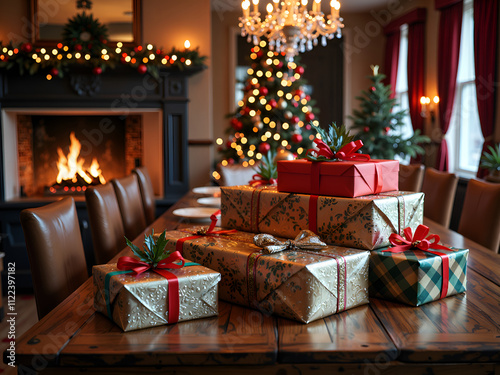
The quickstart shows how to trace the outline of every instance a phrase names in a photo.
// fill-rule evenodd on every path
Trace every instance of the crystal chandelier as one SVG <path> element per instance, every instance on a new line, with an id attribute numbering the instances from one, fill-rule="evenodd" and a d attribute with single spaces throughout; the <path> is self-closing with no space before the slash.
<path id="1" fill-rule="evenodd" d="M 308 0 L 274 0 L 266 6 L 267 15 L 262 17 L 258 10 L 259 0 L 252 0 L 253 6 L 250 10 L 250 0 L 243 0 L 242 4 L 243 16 L 238 19 L 242 37 L 247 35 L 248 41 L 258 45 L 262 36 L 268 39 L 270 49 L 285 53 L 289 62 L 300 52 L 304 52 L 311 49 L 318 44 L 318 39 L 321 35 L 321 44 L 325 46 L 328 38 L 332 40 L 334 36 L 341 37 L 341 30 L 344 26 L 339 16 L 340 2 L 336 0 L 330 1 L 331 13 L 325 17 L 321 9 L 321 0 L 313 0 L 312 11 L 307 10 Z"/>

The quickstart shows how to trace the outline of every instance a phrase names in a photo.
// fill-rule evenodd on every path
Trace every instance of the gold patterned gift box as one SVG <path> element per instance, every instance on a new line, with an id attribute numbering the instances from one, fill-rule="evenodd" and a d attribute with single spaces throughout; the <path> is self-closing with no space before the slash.
<path id="1" fill-rule="evenodd" d="M 389 238 L 391 233 L 399 233 L 406 227 L 415 228 L 422 223 L 424 193 L 404 192 L 398 191 L 352 198 L 298 194 L 279 192 L 273 187 L 230 186 L 221 188 L 221 226 L 256 233 L 267 233 L 286 238 L 293 238 L 301 229 L 308 229 L 319 235 L 322 240 L 329 244 L 371 250 L 390 245 Z"/>
<path id="2" fill-rule="evenodd" d="M 219 297 L 223 300 L 258 309 L 267 314 L 272 314 L 307 323 L 356 306 L 368 303 L 368 274 L 369 252 L 339 247 L 328 247 L 322 251 L 302 250 L 287 250 L 275 254 L 265 255 L 260 248 L 253 244 L 253 233 L 238 232 L 224 235 L 195 235 L 186 231 L 170 231 L 165 235 L 168 240 L 167 249 L 181 251 L 184 256 L 221 273 L 222 277 L 219 287 Z"/>
<path id="3" fill-rule="evenodd" d="M 199 265 L 186 266 L 182 268 L 169 270 L 176 277 L 178 284 L 178 295 L 169 295 L 169 281 L 164 277 L 152 271 L 145 272 L 136 277 L 131 271 L 119 271 L 115 264 L 106 264 L 93 267 L 94 298 L 94 305 L 97 310 L 110 318 L 125 331 L 129 331 L 172 323 L 172 312 L 177 313 L 175 321 L 182 321 L 218 315 L 218 283 L 221 277 L 219 273 Z"/>

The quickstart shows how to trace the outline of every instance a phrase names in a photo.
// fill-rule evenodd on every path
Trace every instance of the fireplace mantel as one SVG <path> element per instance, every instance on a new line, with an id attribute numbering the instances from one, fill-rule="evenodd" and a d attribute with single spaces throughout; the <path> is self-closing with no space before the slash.
<path id="1" fill-rule="evenodd" d="M 188 77 L 202 70 L 197 68 L 186 71 L 172 70 L 162 70 L 158 81 L 149 74 L 142 75 L 127 67 L 120 67 L 113 70 L 109 70 L 100 75 L 95 75 L 87 70 L 73 70 L 63 78 L 53 78 L 49 81 L 44 74 L 22 75 L 9 71 L 0 73 L 0 110 L 21 110 L 27 108 L 69 110 L 101 109 L 117 115 L 124 115 L 141 110 L 160 110 L 162 114 L 163 140 L 163 199 L 166 204 L 175 202 L 189 189 L 188 174 L 187 131 Z M 1 131 L 0 148 L 0 201 L 5 202 L 5 176 L 4 169 L 6 161 L 3 148 L 5 132 Z M 0 128 L 4 126 L 0 117 Z"/>

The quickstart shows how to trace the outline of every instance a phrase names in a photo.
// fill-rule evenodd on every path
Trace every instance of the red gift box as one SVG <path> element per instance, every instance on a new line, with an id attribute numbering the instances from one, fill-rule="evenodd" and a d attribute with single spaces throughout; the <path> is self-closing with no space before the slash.
<path id="1" fill-rule="evenodd" d="M 284 160 L 278 162 L 278 182 L 277 189 L 281 192 L 301 193 L 315 195 L 321 195 L 345 197 L 355 197 L 391 191 L 398 190 L 399 172 L 399 162 L 394 160 L 347 161 L 323 162 L 313 162 L 305 160 Z"/>

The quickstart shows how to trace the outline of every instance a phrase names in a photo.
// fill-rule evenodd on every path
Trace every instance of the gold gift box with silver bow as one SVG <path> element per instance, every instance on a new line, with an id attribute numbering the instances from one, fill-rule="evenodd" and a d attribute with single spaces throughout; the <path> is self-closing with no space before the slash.
<path id="1" fill-rule="evenodd" d="M 254 244 L 254 234 L 242 232 L 220 235 L 196 235 L 196 228 L 191 231 L 171 231 L 166 233 L 167 249 L 176 249 L 182 252 L 183 256 L 221 273 L 222 277 L 219 287 L 219 299 L 254 308 L 268 314 L 273 314 L 306 323 L 364 304 L 368 303 L 368 277 L 369 251 L 323 245 L 318 239 L 311 239 L 312 232 L 301 233 L 295 240 L 291 241 L 264 236 L 256 240 L 260 245 L 269 247 L 267 252 Z M 177 244 L 180 239 L 183 244 Z"/>

